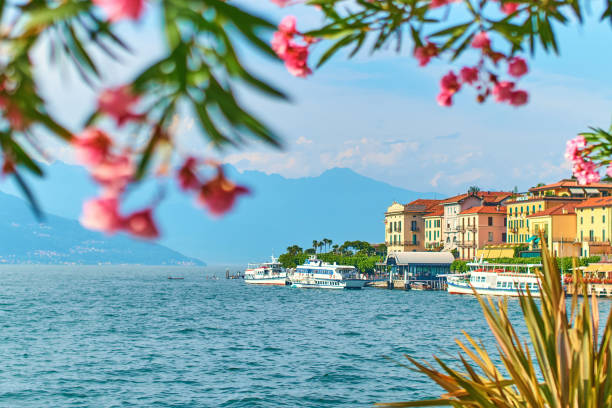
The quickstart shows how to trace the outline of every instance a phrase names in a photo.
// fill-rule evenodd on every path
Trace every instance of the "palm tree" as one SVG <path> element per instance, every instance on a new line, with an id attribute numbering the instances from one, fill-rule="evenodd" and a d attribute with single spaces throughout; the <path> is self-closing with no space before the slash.
<path id="1" fill-rule="evenodd" d="M 339 246 L 338 244 L 334 244 L 332 247 L 334 253 L 337 253 L 338 251 Z"/>
<path id="2" fill-rule="evenodd" d="M 327 253 L 330 250 L 328 249 L 332 242 L 332 240 L 324 237 L 322 241 L 325 246 L 326 250 Z"/>
<path id="3" fill-rule="evenodd" d="M 319 246 L 319 242 L 317 240 L 313 240 L 312 243 L 313 249 L 315 249 L 315 254 L 317 250 L 317 249 Z"/>

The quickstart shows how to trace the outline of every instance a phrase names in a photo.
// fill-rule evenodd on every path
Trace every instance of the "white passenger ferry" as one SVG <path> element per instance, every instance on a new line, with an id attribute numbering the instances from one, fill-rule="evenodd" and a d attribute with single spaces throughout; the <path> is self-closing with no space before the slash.
<path id="1" fill-rule="evenodd" d="M 332 264 L 318 260 L 315 256 L 311 256 L 304 264 L 296 267 L 294 272 L 289 277 L 293 287 L 300 288 L 348 289 L 361 289 L 367 281 L 357 278 L 357 270 L 354 266 L 337 265 L 336 263 Z"/>
<path id="2" fill-rule="evenodd" d="M 244 279 L 247 284 L 272 285 L 276 285 L 283 286 L 288 284 L 287 275 L 285 270 L 276 258 L 272 257 L 271 262 L 267 262 L 259 264 L 249 264 L 244 274 Z"/>
<path id="3" fill-rule="evenodd" d="M 447 291 L 451 294 L 473 294 L 473 288 L 479 295 L 510 296 L 519 296 L 519 289 L 525 294 L 528 287 L 533 297 L 540 297 L 540 282 L 537 276 L 534 272 L 535 268 L 541 270 L 542 264 L 492 264 L 480 262 L 475 262 L 467 264 L 470 269 L 469 272 L 462 274 L 451 274 L 443 275 L 447 277 Z"/>

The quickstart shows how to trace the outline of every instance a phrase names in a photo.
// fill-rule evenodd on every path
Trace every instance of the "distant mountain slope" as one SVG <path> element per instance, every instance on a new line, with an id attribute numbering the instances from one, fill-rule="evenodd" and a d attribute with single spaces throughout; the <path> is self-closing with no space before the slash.
<path id="1" fill-rule="evenodd" d="M 182 253 L 214 263 L 231 262 L 235 263 L 267 259 L 273 252 L 278 256 L 287 246 L 295 244 L 310 248 L 313 239 L 329 238 L 336 242 L 358 239 L 381 243 L 384 239 L 383 213 L 393 201 L 406 202 L 419 198 L 435 198 L 433 193 L 419 193 L 392 186 L 358 174 L 348 169 L 331 169 L 316 177 L 288 179 L 276 174 L 269 175 L 256 171 L 239 172 L 228 165 L 227 172 L 232 179 L 251 188 L 254 195 L 242 199 L 234 212 L 221 219 L 211 219 L 205 212 L 193 204 L 193 199 L 177 192 L 174 183 L 170 183 L 166 198 L 158 210 L 159 217 L 164 234 L 161 243 Z M 95 189 L 82 168 L 56 163 L 48 168 L 48 181 L 34 183 L 34 188 L 46 211 L 74 219 L 78 218 L 82 199 L 95 194 Z M 148 192 L 140 196 L 152 197 Z"/>
<path id="2" fill-rule="evenodd" d="M 125 236 L 108 237 L 85 229 L 76 221 L 52 215 L 46 215 L 43 223 L 36 221 L 27 204 L 20 199 L 0 192 L 0 263 L 83 264 L 127 264 L 172 265 L 188 264 L 193 265 L 204 265 L 200 260 L 183 256 L 182 254 L 160 245 L 133 240 Z"/>

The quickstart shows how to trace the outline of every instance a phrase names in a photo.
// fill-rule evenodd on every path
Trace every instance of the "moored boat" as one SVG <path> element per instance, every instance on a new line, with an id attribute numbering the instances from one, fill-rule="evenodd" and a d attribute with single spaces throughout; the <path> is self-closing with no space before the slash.
<path id="1" fill-rule="evenodd" d="M 294 272 L 289 277 L 292 287 L 301 288 L 341 289 L 360 289 L 365 286 L 366 280 L 357 278 L 357 269 L 352 266 L 333 264 L 321 261 L 312 255 L 304 264 L 296 267 Z"/>
<path id="2" fill-rule="evenodd" d="M 451 294 L 473 294 L 474 290 L 481 295 L 506 296 L 519 296 L 520 292 L 526 293 L 528 287 L 533 297 L 540 297 L 540 280 L 533 270 L 542 268 L 542 264 L 492 264 L 480 262 L 467 263 L 470 272 L 459 274 L 452 274 L 444 275 L 447 279 L 447 291 Z"/>
<path id="3" fill-rule="evenodd" d="M 284 286 L 288 284 L 287 275 L 285 270 L 275 257 L 271 257 L 271 261 L 258 264 L 249 264 L 244 273 L 244 279 L 247 284 L 270 285 Z"/>

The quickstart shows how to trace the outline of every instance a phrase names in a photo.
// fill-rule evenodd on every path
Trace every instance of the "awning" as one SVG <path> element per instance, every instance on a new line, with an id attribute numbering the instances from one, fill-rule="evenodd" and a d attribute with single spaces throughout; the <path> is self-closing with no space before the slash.
<path id="1" fill-rule="evenodd" d="M 571 194 L 584 194 L 584 192 L 582 188 L 571 188 L 569 189 Z"/>
<path id="2" fill-rule="evenodd" d="M 587 188 L 583 189 L 585 190 L 587 194 L 599 194 L 599 190 L 595 188 Z"/>

